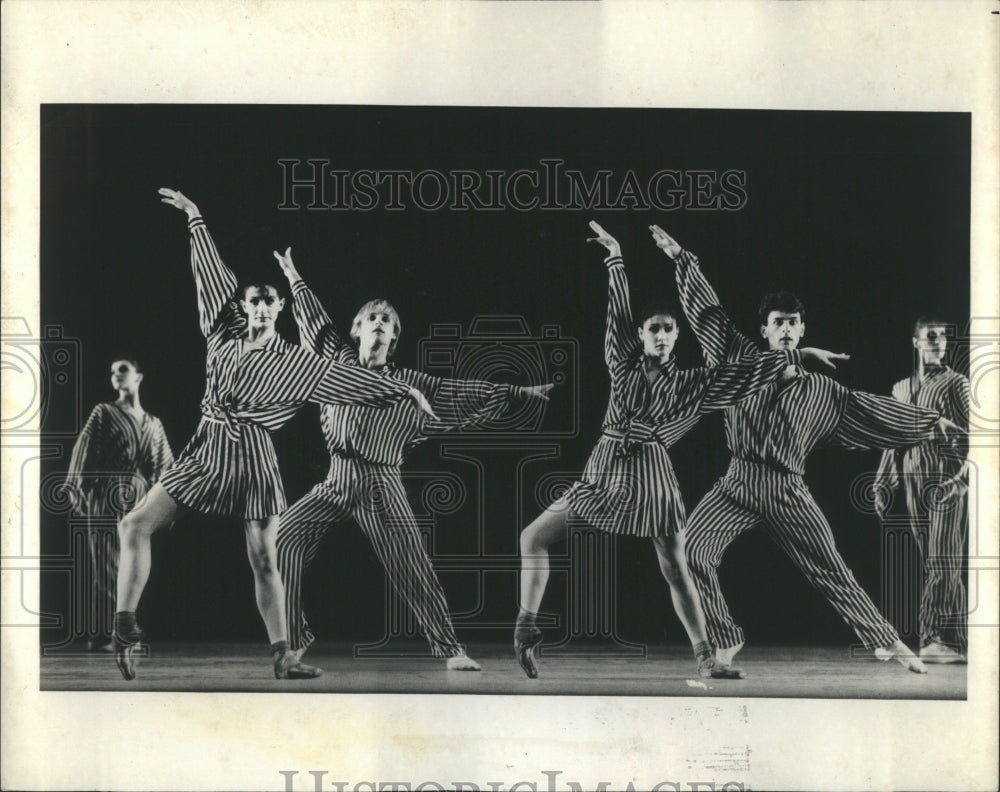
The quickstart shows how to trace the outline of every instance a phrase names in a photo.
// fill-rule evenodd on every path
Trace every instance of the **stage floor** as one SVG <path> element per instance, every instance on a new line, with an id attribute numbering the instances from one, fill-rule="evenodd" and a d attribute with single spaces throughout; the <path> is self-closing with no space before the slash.
<path id="1" fill-rule="evenodd" d="M 745 669 L 749 678 L 738 681 L 699 680 L 689 649 L 677 646 L 652 646 L 643 657 L 567 655 L 556 649 L 541 654 L 539 679 L 529 680 L 520 669 L 507 645 L 473 645 L 468 650 L 482 665 L 482 672 L 447 672 L 444 660 L 415 656 L 355 658 L 351 645 L 317 642 L 304 659 L 324 669 L 324 674 L 316 680 L 279 681 L 274 679 L 266 646 L 244 643 L 157 644 L 137 663 L 137 679 L 127 683 L 120 675 L 110 654 L 89 654 L 64 648 L 41 653 L 40 688 L 44 691 L 137 691 L 359 693 L 421 693 L 523 695 L 691 696 L 962 700 L 966 698 L 966 665 L 931 665 L 927 675 L 913 674 L 894 661 L 880 663 L 869 653 L 844 647 L 784 647 L 748 646 L 740 653 L 737 664 Z"/>

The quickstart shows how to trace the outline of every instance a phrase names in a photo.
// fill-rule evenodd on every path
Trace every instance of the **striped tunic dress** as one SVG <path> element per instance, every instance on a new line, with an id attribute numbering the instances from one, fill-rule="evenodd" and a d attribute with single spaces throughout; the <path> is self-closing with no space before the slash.
<path id="1" fill-rule="evenodd" d="M 967 610 L 963 571 L 968 523 L 967 487 L 968 483 L 967 442 L 958 443 L 926 440 L 903 451 L 886 450 L 882 458 L 875 487 L 895 489 L 899 482 L 898 470 L 901 465 L 907 511 L 913 532 L 921 549 L 925 574 L 921 597 L 919 625 L 922 644 L 938 640 L 965 646 L 967 642 L 966 618 Z M 892 397 L 901 402 L 937 411 L 959 426 L 967 428 L 969 421 L 970 387 L 968 379 L 945 365 L 925 368 L 923 378 L 918 381 L 915 376 L 897 382 L 892 389 Z M 936 499 L 937 489 L 950 482 L 959 484 L 959 493 L 941 502 Z"/>
<path id="2" fill-rule="evenodd" d="M 173 454 L 160 420 L 146 411 L 138 421 L 115 402 L 95 405 L 74 445 L 65 485 L 73 495 L 76 511 L 89 517 L 118 519 L 132 509 L 173 462 Z"/>
<path id="3" fill-rule="evenodd" d="M 302 582 L 305 571 L 316 555 L 325 534 L 333 525 L 346 519 L 354 519 L 371 542 L 395 590 L 414 611 L 435 656 L 450 657 L 465 652 L 454 632 L 443 589 L 433 568 L 403 486 L 400 468 L 406 452 L 430 433 L 488 421 L 503 415 L 512 401 L 526 396 L 521 388 L 487 382 L 443 379 L 389 364 L 381 370 L 379 376 L 419 388 L 431 402 L 437 421 L 403 404 L 380 410 L 368 407 L 324 404 L 321 409 L 321 426 L 331 459 L 328 476 L 282 515 L 277 541 L 278 563 L 285 586 L 289 642 L 293 649 L 305 648 L 315 640 L 302 608 Z M 339 338 L 327 313 L 303 281 L 293 285 L 294 310 L 303 343 L 321 355 L 348 366 L 360 367 L 357 349 Z"/>
<path id="4" fill-rule="evenodd" d="M 733 457 L 727 473 L 702 500 L 691 515 L 686 546 L 690 568 L 700 591 L 710 639 L 720 648 L 742 644 L 745 635 L 732 619 L 719 585 L 717 569 L 726 548 L 741 533 L 763 523 L 771 536 L 869 647 L 888 645 L 899 638 L 852 575 L 836 548 L 830 527 L 803 480 L 806 456 L 818 445 L 836 445 L 853 449 L 875 449 L 912 445 L 930 436 L 940 414 L 885 397 L 849 390 L 827 377 L 800 371 L 793 379 L 771 384 L 725 413 L 726 440 Z M 676 261 L 676 276 L 682 304 L 710 366 L 741 358 L 758 347 L 737 331 L 724 312 L 693 255 L 685 250 Z"/>
<path id="5" fill-rule="evenodd" d="M 572 515 L 603 531 L 633 536 L 650 537 L 672 535 L 684 529 L 686 515 L 676 476 L 667 452 L 708 411 L 727 408 L 747 398 L 772 381 L 788 366 L 800 362 L 798 351 L 763 353 L 753 352 L 748 357 L 712 368 L 679 369 L 672 357 L 661 367 L 660 375 L 651 385 L 645 373 L 641 342 L 632 321 L 628 284 L 622 259 L 616 256 L 606 259 L 609 277 L 609 296 L 604 356 L 611 380 L 611 393 L 599 440 L 588 461 L 581 480 L 573 484 L 565 495 Z"/>
<path id="6" fill-rule="evenodd" d="M 283 340 L 277 333 L 260 348 L 246 349 L 248 322 L 233 296 L 238 283 L 233 273 L 224 265 L 201 216 L 190 220 L 191 260 L 196 288 L 201 330 L 207 341 L 206 386 L 201 403 L 202 417 L 194 435 L 161 482 L 173 499 L 187 507 L 208 513 L 261 519 L 280 513 L 287 506 L 270 432 L 282 427 L 305 402 L 388 406 L 408 397 L 406 384 L 327 360 Z"/>
<path id="7" fill-rule="evenodd" d="M 74 610 L 83 614 L 83 628 L 89 639 L 103 641 L 110 639 L 115 608 L 115 584 L 119 554 L 117 524 L 121 517 L 133 508 L 173 462 L 173 454 L 160 420 L 146 411 L 140 419 L 134 418 L 115 402 L 95 405 L 74 446 L 66 479 L 66 487 L 75 504 L 74 510 L 87 519 L 87 558 L 89 605 Z"/>

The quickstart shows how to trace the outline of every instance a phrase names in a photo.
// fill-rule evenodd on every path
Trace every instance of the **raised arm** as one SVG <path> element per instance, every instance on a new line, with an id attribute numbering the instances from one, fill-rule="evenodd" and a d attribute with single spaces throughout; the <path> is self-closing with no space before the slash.
<path id="1" fill-rule="evenodd" d="M 191 236 L 191 264 L 196 287 L 201 332 L 206 338 L 222 323 L 236 322 L 239 318 L 231 298 L 238 284 L 236 277 L 222 261 L 197 206 L 181 192 L 167 188 L 161 188 L 159 192 L 162 202 L 184 211 L 188 218 L 188 225 Z"/>
<path id="2" fill-rule="evenodd" d="M 675 263 L 675 275 L 682 307 L 702 348 L 707 365 L 716 366 L 728 360 L 734 361 L 756 352 L 758 346 L 738 331 L 725 312 L 714 290 L 700 270 L 697 257 L 685 250 L 671 237 L 656 224 L 650 227 L 656 245 Z"/>
<path id="3" fill-rule="evenodd" d="M 607 322 L 605 337 L 605 359 L 608 367 L 611 371 L 622 361 L 626 359 L 639 348 L 638 334 L 633 331 L 628 283 L 618 242 L 595 221 L 589 221 L 590 228 L 598 235 L 587 240 L 603 245 L 609 252 L 604 262 L 608 270 L 609 282 Z"/>
<path id="4" fill-rule="evenodd" d="M 346 363 L 356 357 L 355 349 L 350 345 L 344 342 L 336 332 L 331 319 L 316 296 L 304 282 L 293 263 L 289 246 L 282 255 L 275 250 L 273 253 L 288 281 L 293 298 L 293 313 L 299 329 L 301 345 L 323 357 Z"/>

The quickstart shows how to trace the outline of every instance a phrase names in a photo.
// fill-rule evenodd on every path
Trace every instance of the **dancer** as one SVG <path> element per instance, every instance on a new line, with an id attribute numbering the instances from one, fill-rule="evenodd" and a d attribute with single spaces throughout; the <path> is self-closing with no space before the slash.
<path id="1" fill-rule="evenodd" d="M 302 579 L 327 531 L 336 523 L 353 518 L 371 542 L 394 588 L 416 614 L 434 656 L 446 658 L 447 670 L 480 670 L 480 666 L 465 653 L 455 634 L 443 590 L 430 561 L 403 486 L 400 468 L 407 450 L 425 438 L 427 434 L 499 417 L 512 402 L 530 398 L 546 399 L 552 384 L 524 387 L 439 378 L 391 363 L 401 332 L 400 318 L 392 305 L 383 300 L 372 300 L 361 307 L 354 318 L 350 335 L 356 346 L 342 340 L 325 310 L 298 273 L 288 249 L 284 254 L 274 253 L 288 279 L 294 299 L 294 311 L 303 345 L 321 355 L 347 365 L 365 368 L 417 388 L 428 397 L 439 419 L 426 421 L 415 411 L 399 406 L 381 411 L 362 406 L 324 405 L 321 410 L 321 424 L 331 460 L 327 477 L 281 516 L 277 541 L 278 565 L 286 587 L 286 607 L 290 646 L 301 655 L 315 639 L 302 608 Z"/>
<path id="2" fill-rule="evenodd" d="M 884 516 L 891 501 L 891 493 L 899 484 L 897 465 L 901 460 L 906 504 L 911 528 L 919 546 L 924 570 L 924 578 L 919 617 L 920 645 L 919 656 L 925 663 L 963 663 L 967 640 L 966 623 L 967 610 L 963 571 L 968 523 L 968 442 L 944 443 L 927 440 L 898 454 L 893 450 L 884 451 L 875 485 L 875 500 L 878 511 Z M 947 348 L 947 324 L 934 317 L 921 317 L 914 325 L 912 342 L 916 353 L 916 369 L 912 375 L 894 384 L 891 395 L 899 401 L 937 411 L 961 427 L 969 426 L 970 381 L 944 364 Z"/>
<path id="3" fill-rule="evenodd" d="M 111 384 L 118 392 L 118 399 L 94 407 L 74 445 L 65 485 L 74 505 L 74 513 L 86 519 L 88 564 L 91 578 L 89 588 L 90 602 L 83 608 L 88 651 L 110 653 L 115 600 L 114 590 L 119 551 L 117 523 L 146 493 L 173 461 L 173 454 L 160 419 L 142 409 L 139 392 L 143 376 L 140 364 L 135 359 L 119 358 L 111 363 Z"/>
<path id="4" fill-rule="evenodd" d="M 847 389 L 829 378 L 790 366 L 778 380 L 743 402 L 725 411 L 726 440 L 733 457 L 728 471 L 693 510 L 688 526 L 688 563 L 701 596 L 710 639 L 715 646 L 717 665 L 728 668 L 745 641 L 742 629 L 734 623 L 720 589 L 717 570 L 725 549 L 738 535 L 762 523 L 770 535 L 857 634 L 867 648 L 880 648 L 879 659 L 895 659 L 912 672 L 927 673 L 924 664 L 907 648 L 858 583 L 836 549 L 830 527 L 803 481 L 806 457 L 819 444 L 834 444 L 854 449 L 901 447 L 922 441 L 937 430 L 951 432 L 958 428 L 934 412 L 901 404 L 896 400 Z M 650 227 L 656 244 L 675 262 L 677 282 L 684 310 L 698 336 L 707 364 L 716 366 L 756 352 L 758 347 L 734 328 L 693 256 L 656 225 Z M 796 296 L 785 292 L 767 295 L 760 304 L 761 334 L 771 350 L 795 350 L 804 334 L 804 308 Z"/>
<path id="5" fill-rule="evenodd" d="M 589 224 L 597 236 L 591 239 L 608 250 L 609 297 L 604 357 L 611 377 L 611 394 L 600 437 L 581 479 L 521 533 L 520 609 L 514 635 L 515 655 L 529 679 L 538 676 L 535 653 L 543 638 L 536 622 L 549 574 L 548 547 L 566 538 L 571 517 L 580 518 L 595 528 L 617 534 L 651 538 L 675 608 L 694 649 L 700 674 L 705 677 L 734 672 L 715 668 L 697 592 L 687 570 L 684 549 L 685 510 L 667 450 L 709 410 L 722 409 L 749 397 L 776 378 L 786 368 L 808 357 L 827 365 L 847 357 L 813 349 L 775 351 L 717 367 L 678 370 L 672 351 L 679 333 L 674 311 L 656 308 L 641 313 L 638 324 L 633 326 L 627 281 L 618 242 L 594 221 Z"/>
<path id="6" fill-rule="evenodd" d="M 120 524 L 121 554 L 118 575 L 114 638 L 115 660 L 125 679 L 135 678 L 133 656 L 143 637 L 134 615 L 150 572 L 150 535 L 171 522 L 181 507 L 218 515 L 241 516 L 244 520 L 247 553 L 254 574 L 256 601 L 270 640 L 276 678 L 313 678 L 319 670 L 302 664 L 288 646 L 282 582 L 277 568 L 275 541 L 279 514 L 287 505 L 270 433 L 282 426 L 307 400 L 319 403 L 389 405 L 410 394 L 425 409 L 431 409 L 417 389 L 364 370 L 326 360 L 282 340 L 274 324 L 285 303 L 271 283 L 247 285 L 238 304 L 232 296 L 238 281 L 221 260 L 196 204 L 178 191 L 159 189 L 162 201 L 186 213 L 191 236 L 191 261 L 197 292 L 201 329 L 207 340 L 206 387 L 201 403 L 202 417 L 196 432 L 176 462 Z"/>

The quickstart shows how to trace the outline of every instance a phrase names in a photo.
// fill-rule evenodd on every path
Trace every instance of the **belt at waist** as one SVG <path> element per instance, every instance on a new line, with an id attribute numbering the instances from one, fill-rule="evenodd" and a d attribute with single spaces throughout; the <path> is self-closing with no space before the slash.
<path id="1" fill-rule="evenodd" d="M 642 445 L 653 444 L 660 444 L 655 435 L 655 427 L 638 421 L 634 421 L 625 429 L 606 428 L 602 429 L 602 435 L 617 442 L 616 454 L 620 456 L 634 456 Z"/>
<path id="2" fill-rule="evenodd" d="M 602 436 L 612 439 L 621 441 L 629 439 L 633 442 L 641 444 L 654 444 L 659 442 L 655 436 L 644 437 L 640 438 L 631 435 L 626 431 L 611 429 L 602 429 Z"/>
<path id="3" fill-rule="evenodd" d="M 803 474 L 772 462 L 750 459 L 738 456 L 732 456 L 728 472 L 739 472 L 740 470 L 751 471 L 756 471 L 765 474 L 771 474 L 785 476 L 792 476 L 801 478 Z"/>
<path id="4" fill-rule="evenodd" d="M 203 412 L 201 418 L 203 422 L 219 425 L 225 428 L 226 433 L 232 441 L 238 441 L 240 438 L 241 429 L 245 428 L 250 429 L 257 429 L 266 432 L 266 428 L 255 422 L 248 420 L 238 418 L 228 413 L 223 412 L 216 414 L 208 414 Z"/>
<path id="5" fill-rule="evenodd" d="M 374 461 L 353 451 L 338 448 L 336 449 L 328 449 L 331 457 L 331 462 L 339 460 L 364 463 L 365 465 L 381 467 L 399 467 L 399 463 L 391 462 Z"/>

